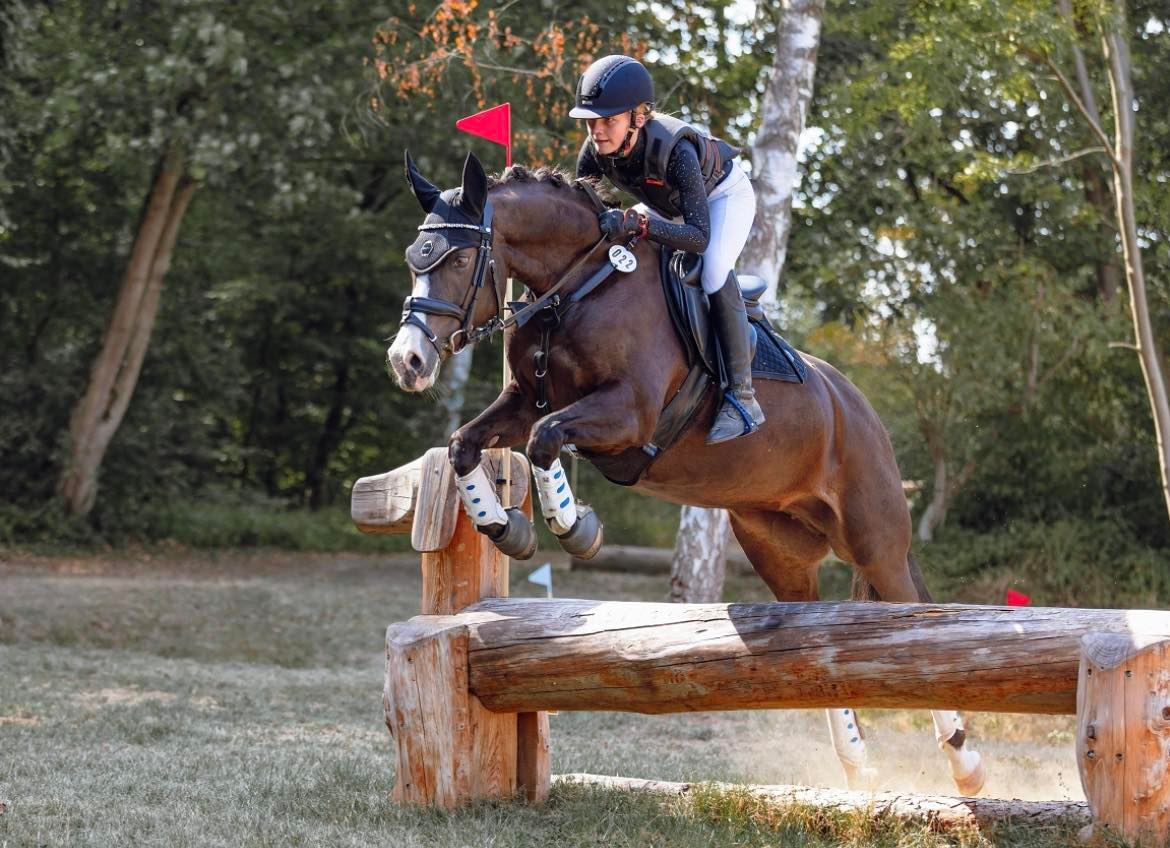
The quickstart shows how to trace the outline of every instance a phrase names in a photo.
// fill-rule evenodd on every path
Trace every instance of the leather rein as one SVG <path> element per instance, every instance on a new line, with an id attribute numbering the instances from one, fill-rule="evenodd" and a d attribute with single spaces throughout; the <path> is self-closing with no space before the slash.
<path id="1" fill-rule="evenodd" d="M 413 325 L 419 329 L 440 355 L 457 353 L 468 345 L 477 343 L 513 325 L 521 326 L 544 308 L 561 306 L 560 291 L 594 252 L 607 238 L 604 234 L 584 252 L 547 292 L 505 318 L 500 318 L 501 298 L 494 260 L 492 256 L 493 236 L 492 226 L 493 208 L 489 200 L 485 205 L 482 223 L 477 225 L 454 222 L 437 222 L 418 225 L 418 231 L 444 229 L 470 229 L 478 232 L 479 239 L 473 276 L 460 304 L 440 298 L 407 296 L 404 301 L 404 307 L 399 326 Z M 476 304 L 490 272 L 497 313 L 485 323 L 475 327 L 473 320 Z M 449 316 L 460 321 L 460 327 L 442 342 L 420 315 Z M 608 261 L 572 295 L 568 305 L 576 302 L 589 293 L 615 270 L 615 266 Z M 583 180 L 574 180 L 574 186 L 585 192 L 599 212 L 607 208 L 590 184 Z"/>

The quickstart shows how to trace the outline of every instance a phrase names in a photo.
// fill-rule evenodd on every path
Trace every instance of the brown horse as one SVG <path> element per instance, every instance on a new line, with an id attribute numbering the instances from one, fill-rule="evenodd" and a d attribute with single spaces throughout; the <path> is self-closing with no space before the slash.
<path id="1" fill-rule="evenodd" d="M 711 446 L 704 442 L 717 397 L 711 392 L 692 426 L 655 460 L 635 487 L 640 491 L 675 503 L 728 509 L 733 531 L 758 574 L 780 602 L 818 599 L 817 568 L 830 551 L 856 568 L 855 596 L 902 603 L 930 600 L 919 571 L 910 556 L 911 522 L 892 445 L 882 424 L 863 394 L 830 364 L 807 355 L 808 375 L 804 384 L 759 379 L 754 385 L 767 420 L 758 434 Z M 541 473 L 551 474 L 566 443 L 599 455 L 613 455 L 650 443 L 662 408 L 676 395 L 688 373 L 684 350 L 670 321 L 658 276 L 657 246 L 643 241 L 632 246 L 637 269 L 609 276 L 588 295 L 564 310 L 539 380 L 537 363 L 543 332 L 537 320 L 516 328 L 505 347 L 513 377 L 496 401 L 450 437 L 450 458 L 461 481 L 474 481 L 484 448 L 524 444 L 535 469 L 544 513 L 559 536 L 574 516 L 555 524 L 543 494 Z M 407 178 L 427 215 L 418 240 L 406 253 L 415 279 L 401 329 L 386 355 L 400 388 L 417 393 L 433 385 L 443 358 L 498 325 L 505 278 L 518 278 L 537 299 L 559 284 L 558 296 L 566 298 L 607 261 L 597 222 L 596 197 L 554 171 L 511 168 L 490 183 L 475 156 L 468 156 L 461 187 L 441 192 L 421 176 L 407 155 Z M 963 732 L 954 713 L 936 713 L 936 725 L 962 791 L 973 795 L 983 783 L 976 753 L 963 749 Z M 838 753 L 852 778 L 864 765 L 851 713 L 829 711 Z M 498 531 L 507 518 L 496 512 L 497 523 L 480 529 Z M 469 508 L 474 492 L 461 491 Z"/>

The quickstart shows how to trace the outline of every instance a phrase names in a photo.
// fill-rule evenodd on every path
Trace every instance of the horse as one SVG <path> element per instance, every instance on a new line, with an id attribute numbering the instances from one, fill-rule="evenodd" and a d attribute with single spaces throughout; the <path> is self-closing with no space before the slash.
<path id="1" fill-rule="evenodd" d="M 576 504 L 558 458 L 566 444 L 593 457 L 614 457 L 651 444 L 662 408 L 678 393 L 689 373 L 684 348 L 668 316 L 655 244 L 638 240 L 616 261 L 601 252 L 597 191 L 554 170 L 511 167 L 490 181 L 473 153 L 466 158 L 461 185 L 443 192 L 424 177 L 406 152 L 406 177 L 426 216 L 406 256 L 414 280 L 399 330 L 387 352 L 387 368 L 405 392 L 422 392 L 434 384 L 443 360 L 508 323 L 516 324 L 505 344 L 512 377 L 493 403 L 450 437 L 449 454 L 464 504 L 476 525 L 509 554 L 531 555 L 531 522 L 516 510 L 503 510 L 480 462 L 483 449 L 526 444 L 544 517 L 567 550 L 588 555 L 600 542 L 600 526 L 587 506 Z M 808 373 L 803 383 L 757 380 L 754 385 L 767 420 L 757 434 L 708 446 L 704 435 L 715 410 L 718 392 L 709 390 L 692 425 L 656 457 L 634 485 L 635 490 L 678 504 L 728 509 L 731 528 L 758 575 L 778 601 L 818 601 L 817 568 L 830 551 L 854 568 L 854 599 L 928 603 L 930 596 L 910 551 L 911 521 L 893 449 L 886 431 L 868 400 L 840 371 L 821 359 L 803 354 Z M 985 771 L 979 754 L 971 750 L 957 712 L 933 712 L 936 736 L 961 794 L 974 796 L 983 786 Z M 827 710 L 833 744 L 851 786 L 872 785 L 874 775 L 852 710 Z M 557 305 L 554 330 L 541 321 L 501 320 L 504 281 L 511 276 L 528 287 L 531 310 Z"/>

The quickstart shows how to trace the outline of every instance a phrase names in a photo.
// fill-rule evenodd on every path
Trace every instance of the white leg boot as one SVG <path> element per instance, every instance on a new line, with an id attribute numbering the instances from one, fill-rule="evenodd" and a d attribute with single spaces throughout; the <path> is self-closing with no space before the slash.
<path id="1" fill-rule="evenodd" d="M 876 785 L 877 771 L 868 765 L 867 749 L 861 733 L 855 712 L 847 708 L 832 708 L 826 710 L 831 738 L 838 758 L 845 772 L 848 787 L 853 790 L 872 791 Z"/>
<path id="2" fill-rule="evenodd" d="M 947 711 L 932 711 L 938 745 L 946 755 L 950 765 L 952 776 L 960 794 L 969 797 L 977 795 L 985 783 L 986 771 L 980 755 L 965 744 L 965 734 L 961 718 L 957 712 Z M 952 740 L 959 742 L 958 748 L 952 744 Z"/>

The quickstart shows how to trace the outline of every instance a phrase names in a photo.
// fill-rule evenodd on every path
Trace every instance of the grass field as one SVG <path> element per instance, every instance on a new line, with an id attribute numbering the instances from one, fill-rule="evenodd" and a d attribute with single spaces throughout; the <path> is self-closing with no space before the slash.
<path id="1" fill-rule="evenodd" d="M 705 792 L 697 799 L 654 799 L 579 787 L 559 787 L 548 805 L 483 804 L 452 815 L 396 808 L 386 800 L 393 779 L 390 743 L 380 711 L 385 626 L 416 614 L 421 587 L 416 557 L 258 553 L 191 554 L 178 551 L 59 559 L 0 551 L 0 846 L 287 846 L 550 846 L 1069 845 L 1072 831 L 1035 829 L 942 835 L 861 814 L 834 817 L 797 808 L 778 814 L 754 806 L 733 793 Z M 820 712 L 738 712 L 653 717 L 607 713 L 570 713 L 552 717 L 554 773 L 589 772 L 670 780 L 844 785 Z M 990 767 L 987 794 L 1038 800 L 1081 798 L 1068 717 L 968 716 L 969 729 Z M 871 756 L 883 773 L 884 789 L 953 792 L 926 713 L 868 713 Z M 557 571 L 557 596 L 662 601 L 668 588 L 664 577 Z M 767 600 L 758 580 L 730 577 L 728 600 Z M 512 595 L 541 593 L 515 567 Z"/>

